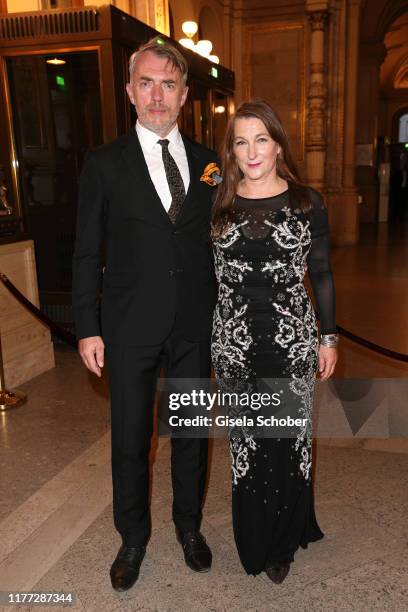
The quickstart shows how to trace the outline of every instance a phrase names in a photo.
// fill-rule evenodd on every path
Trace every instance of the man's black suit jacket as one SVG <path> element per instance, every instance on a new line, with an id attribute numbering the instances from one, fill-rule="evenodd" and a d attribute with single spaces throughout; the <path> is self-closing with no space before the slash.
<path id="1" fill-rule="evenodd" d="M 215 301 L 215 285 L 209 231 L 211 204 L 214 188 L 200 181 L 205 165 L 218 159 L 215 153 L 183 136 L 190 172 L 190 183 L 182 209 L 175 223 L 171 222 L 153 185 L 136 132 L 134 128 L 127 135 L 87 154 L 80 180 L 77 232 L 73 263 L 73 301 L 77 338 L 101 335 L 106 343 L 128 345 L 152 345 L 162 343 L 170 332 L 177 315 L 177 326 L 186 340 L 197 341 L 207 339 L 211 332 L 212 314 Z"/>

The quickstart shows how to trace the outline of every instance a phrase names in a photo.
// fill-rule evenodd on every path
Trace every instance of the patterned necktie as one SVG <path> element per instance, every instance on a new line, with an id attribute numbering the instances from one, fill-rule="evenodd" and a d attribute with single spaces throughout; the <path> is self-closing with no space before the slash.
<path id="1" fill-rule="evenodd" d="M 162 146 L 162 158 L 169 187 L 170 193 L 172 198 L 171 205 L 168 211 L 169 218 L 174 224 L 181 209 L 185 196 L 185 189 L 182 177 L 178 167 L 168 148 L 169 143 L 169 139 L 164 139 L 157 142 Z"/>

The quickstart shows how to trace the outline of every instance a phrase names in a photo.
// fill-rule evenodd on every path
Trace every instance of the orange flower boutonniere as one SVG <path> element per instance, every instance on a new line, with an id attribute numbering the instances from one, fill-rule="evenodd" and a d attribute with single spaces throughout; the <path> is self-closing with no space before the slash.
<path id="1" fill-rule="evenodd" d="M 220 170 L 216 163 L 212 162 L 205 167 L 203 174 L 200 178 L 200 181 L 204 182 L 211 186 L 216 186 L 222 182 L 222 177 L 220 174 Z"/>

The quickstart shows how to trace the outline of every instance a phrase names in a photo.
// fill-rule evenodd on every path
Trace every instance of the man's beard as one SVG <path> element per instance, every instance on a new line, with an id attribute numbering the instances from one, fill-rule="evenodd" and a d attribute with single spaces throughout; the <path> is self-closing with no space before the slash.
<path id="1" fill-rule="evenodd" d="M 143 116 L 142 117 L 142 122 L 146 128 L 154 132 L 159 136 L 163 137 L 167 135 L 177 120 L 178 114 L 174 113 L 170 113 L 166 122 L 164 123 L 157 123 L 150 118 L 149 112 L 149 108 L 146 108 Z M 168 107 L 151 107 L 152 110 L 158 109 L 162 109 L 169 112 Z"/>

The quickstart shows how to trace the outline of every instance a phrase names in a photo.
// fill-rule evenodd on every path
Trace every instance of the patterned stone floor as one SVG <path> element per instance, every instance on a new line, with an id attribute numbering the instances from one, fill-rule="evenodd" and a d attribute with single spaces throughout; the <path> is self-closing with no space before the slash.
<path id="1" fill-rule="evenodd" d="M 110 587 L 109 568 L 120 544 L 112 522 L 110 460 L 110 422 L 107 386 L 86 373 L 75 352 L 60 347 L 56 353 L 56 368 L 22 386 L 30 398 L 25 406 L 0 416 L 0 590 L 73 591 L 77 601 L 70 609 L 92 611 L 243 611 L 385 611 L 408 612 L 408 448 L 406 439 L 331 438 L 319 440 L 315 450 L 315 493 L 317 517 L 326 538 L 297 553 L 290 574 L 282 586 L 273 585 L 265 576 L 249 577 L 242 571 L 233 541 L 230 512 L 230 474 L 226 439 L 216 439 L 212 444 L 210 476 L 202 529 L 214 551 L 213 571 L 199 576 L 185 567 L 171 521 L 170 448 L 168 438 L 154 438 L 152 452 L 153 477 L 152 490 L 153 533 L 137 585 L 127 593 L 117 594 Z M 367 228 L 360 245 L 353 249 L 335 249 L 333 258 L 339 301 L 339 324 L 376 342 L 402 352 L 408 352 L 408 324 L 407 242 L 398 229 L 386 232 L 381 228 Z M 371 377 L 408 378 L 408 365 L 382 358 L 343 339 L 337 376 L 341 378 Z M 19 606 L 18 610 L 49 610 L 47 606 Z"/>

